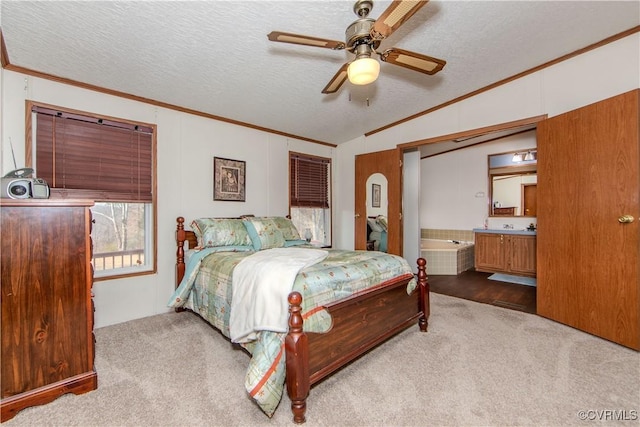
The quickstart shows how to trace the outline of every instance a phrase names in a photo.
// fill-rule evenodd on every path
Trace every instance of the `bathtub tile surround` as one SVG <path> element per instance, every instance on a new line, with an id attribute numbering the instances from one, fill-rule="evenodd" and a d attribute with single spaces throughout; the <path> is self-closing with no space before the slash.
<path id="1" fill-rule="evenodd" d="M 470 269 L 474 268 L 475 254 L 475 249 L 474 245 L 469 245 L 463 249 L 456 251 L 457 261 L 456 270 L 456 274 L 459 274 Z"/>
<path id="2" fill-rule="evenodd" d="M 456 274 L 457 266 L 457 259 L 453 255 L 446 252 L 431 250 L 421 250 L 422 256 L 426 259 L 429 272 L 430 275 L 443 275 Z"/>
<path id="3" fill-rule="evenodd" d="M 430 275 L 457 275 L 474 267 L 475 256 L 473 243 L 461 244 L 457 245 L 448 241 L 435 239 L 423 239 L 422 242 L 421 256 L 425 258 L 427 262 L 427 269 Z M 450 247 L 443 247 L 446 245 Z"/>
<path id="4" fill-rule="evenodd" d="M 472 230 L 465 230 L 443 229 L 421 229 L 421 238 L 424 239 L 452 240 L 472 242 L 474 241 L 474 234 Z"/>
<path id="5" fill-rule="evenodd" d="M 469 241 L 455 241 L 461 243 L 455 243 L 449 240 L 431 239 L 421 239 L 421 256 L 427 260 L 427 271 L 433 275 L 457 275 L 465 271 L 474 267 L 475 254 L 474 253 L 474 243 Z"/>

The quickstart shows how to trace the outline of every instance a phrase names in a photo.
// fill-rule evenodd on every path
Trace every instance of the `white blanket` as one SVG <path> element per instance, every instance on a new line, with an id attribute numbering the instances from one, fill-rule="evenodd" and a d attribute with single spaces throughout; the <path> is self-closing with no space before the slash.
<path id="1" fill-rule="evenodd" d="M 275 248 L 260 251 L 240 261 L 234 270 L 232 280 L 232 297 L 230 317 L 230 337 L 232 342 L 245 343 L 255 339 L 258 331 L 265 330 L 277 332 L 286 332 L 288 328 L 288 302 L 287 298 L 292 289 L 298 272 L 304 268 L 315 264 L 325 259 L 329 252 L 323 250 L 295 248 Z"/>

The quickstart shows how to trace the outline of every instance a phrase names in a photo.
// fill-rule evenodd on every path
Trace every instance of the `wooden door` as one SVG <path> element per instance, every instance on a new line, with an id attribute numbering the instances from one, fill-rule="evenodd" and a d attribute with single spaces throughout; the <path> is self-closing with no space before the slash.
<path id="1" fill-rule="evenodd" d="M 387 215 L 388 221 L 387 244 L 387 252 L 391 254 L 402 255 L 402 225 L 401 218 L 402 212 L 401 201 L 402 187 L 401 172 L 402 168 L 401 161 L 401 152 L 398 148 L 377 152 L 357 155 L 355 161 L 355 218 L 354 249 L 359 250 L 365 250 L 367 241 L 366 202 L 366 183 L 369 176 L 375 173 L 382 173 L 388 180 L 388 208 Z"/>
<path id="2" fill-rule="evenodd" d="M 537 310 L 538 314 L 640 351 L 639 219 L 640 214 L 639 187 L 639 91 L 635 90 L 541 122 L 537 127 L 538 150 L 538 239 Z M 630 223 L 618 222 L 623 215 L 631 215 L 634 220 Z"/>
<path id="3" fill-rule="evenodd" d="M 522 184 L 522 202 L 523 210 L 522 215 L 526 216 L 530 216 L 534 217 L 537 216 L 537 184 Z"/>

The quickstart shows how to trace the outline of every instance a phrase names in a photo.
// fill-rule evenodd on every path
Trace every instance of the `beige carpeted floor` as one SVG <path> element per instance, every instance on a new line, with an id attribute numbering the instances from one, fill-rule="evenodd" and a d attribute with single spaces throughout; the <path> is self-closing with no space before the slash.
<path id="1" fill-rule="evenodd" d="M 432 293 L 432 310 L 429 333 L 420 333 L 417 326 L 410 328 L 314 387 L 308 401 L 307 426 L 493 426 L 640 425 L 640 353 L 625 348 L 537 316 Z M 168 313 L 96 330 L 96 365 L 100 388 L 84 395 L 66 395 L 47 405 L 24 409 L 6 426 L 254 426 L 293 425 L 286 395 L 272 420 L 268 418 L 247 397 L 243 384 L 248 355 L 235 349 L 217 332 L 191 313 Z"/>

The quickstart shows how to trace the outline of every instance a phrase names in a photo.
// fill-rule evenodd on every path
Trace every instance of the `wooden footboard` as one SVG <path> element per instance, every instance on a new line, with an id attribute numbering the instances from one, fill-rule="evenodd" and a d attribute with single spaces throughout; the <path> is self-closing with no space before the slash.
<path id="1" fill-rule="evenodd" d="M 306 401 L 311 386 L 325 377 L 417 321 L 421 331 L 427 332 L 429 309 L 429 291 L 426 270 L 426 261 L 422 257 L 418 261 L 418 287 L 411 295 L 407 295 L 406 288 L 409 278 L 392 281 L 363 293 L 325 306 L 332 318 L 332 328 L 326 333 L 304 333 L 301 309 L 302 296 L 297 292 L 292 292 L 289 297 L 290 310 L 289 331 L 285 341 L 287 390 L 290 397 L 294 423 L 305 423 Z"/>

